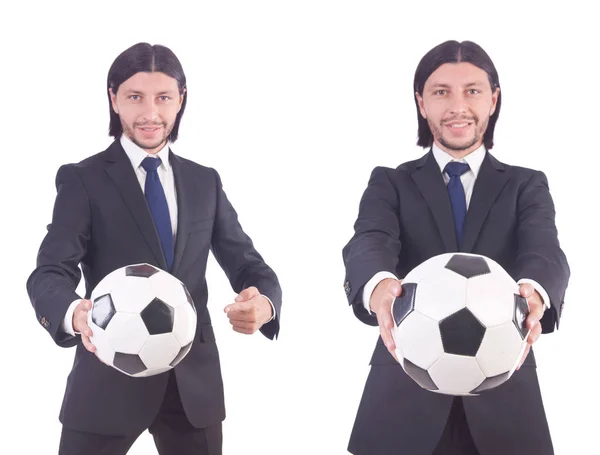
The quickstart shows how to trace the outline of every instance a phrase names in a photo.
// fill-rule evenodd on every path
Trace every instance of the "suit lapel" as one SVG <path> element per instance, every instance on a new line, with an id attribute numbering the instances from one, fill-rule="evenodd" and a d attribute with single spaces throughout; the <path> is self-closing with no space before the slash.
<path id="1" fill-rule="evenodd" d="M 431 210 L 439 231 L 445 248 L 447 252 L 452 252 L 457 251 L 457 245 L 452 210 L 446 187 L 444 183 L 442 174 L 431 151 L 418 161 L 416 170 L 412 173 L 412 177 L 415 183 L 428 204 Z"/>
<path id="2" fill-rule="evenodd" d="M 192 193 L 190 187 L 193 181 L 192 176 L 188 173 L 189 169 L 181 159 L 170 151 L 170 160 L 174 174 L 175 184 L 177 195 L 178 217 L 176 240 L 172 273 L 176 273 L 184 253 L 189 233 L 191 208 L 190 205 L 193 201 L 187 196 Z"/>
<path id="3" fill-rule="evenodd" d="M 159 266 L 166 271 L 166 262 L 155 226 L 144 195 L 130 161 L 118 140 L 116 140 L 107 151 L 107 161 L 106 172 L 112 180 L 138 226 L 142 235 L 153 253 Z"/>
<path id="4" fill-rule="evenodd" d="M 483 161 L 475 183 L 465 221 L 462 243 L 460 250 L 466 252 L 470 252 L 473 248 L 486 218 L 494 202 L 507 182 L 509 177 L 505 171 L 505 167 L 490 154 L 486 152 L 486 156 Z"/>

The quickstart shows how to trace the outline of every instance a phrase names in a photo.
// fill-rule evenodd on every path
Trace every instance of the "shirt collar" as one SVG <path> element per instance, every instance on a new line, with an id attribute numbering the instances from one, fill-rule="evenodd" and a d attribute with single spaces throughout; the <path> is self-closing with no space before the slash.
<path id="1" fill-rule="evenodd" d="M 135 171 L 140 167 L 142 162 L 146 157 L 151 156 L 159 157 L 162 163 L 160 167 L 167 171 L 170 171 L 171 167 L 169 160 L 169 150 L 170 142 L 168 141 L 162 149 L 155 155 L 150 154 L 146 151 L 134 143 L 125 134 L 121 134 L 120 142 Z"/>
<path id="2" fill-rule="evenodd" d="M 432 147 L 432 151 L 441 172 L 443 173 L 446 165 L 452 161 L 457 161 L 467 163 L 469 166 L 471 171 L 477 176 L 486 154 L 486 150 L 483 144 L 477 149 L 462 159 L 458 160 L 454 159 L 451 155 L 441 149 L 434 143 Z"/>

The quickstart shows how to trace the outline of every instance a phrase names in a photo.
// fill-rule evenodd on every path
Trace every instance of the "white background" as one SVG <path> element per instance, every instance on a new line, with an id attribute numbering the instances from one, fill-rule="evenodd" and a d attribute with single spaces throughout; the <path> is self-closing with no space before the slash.
<path id="1" fill-rule="evenodd" d="M 55 172 L 61 164 L 80 160 L 109 146 L 106 74 L 116 55 L 139 41 L 168 45 L 180 58 L 188 79 L 189 99 L 174 152 L 218 170 L 243 225 L 266 260 L 279 275 L 284 293 L 281 337 L 272 343 L 258 334 L 250 337 L 232 332 L 222 311 L 235 295 L 211 256 L 209 271 L 209 303 L 222 360 L 228 418 L 224 423 L 224 454 L 344 454 L 378 332 L 355 319 L 343 293 L 344 269 L 340 250 L 351 237 L 359 200 L 374 165 L 396 166 L 423 153 L 416 145 L 416 116 L 411 83 L 418 61 L 429 49 L 447 39 L 472 40 L 486 48 L 499 71 L 503 100 L 493 153 L 504 162 L 545 170 L 556 205 L 559 236 L 573 270 L 560 330 L 536 344 L 539 377 L 556 451 L 559 455 L 595 452 L 597 445 L 597 338 L 594 333 L 600 312 L 594 285 L 596 280 L 598 187 L 598 29 L 591 8 L 573 0 L 557 8 L 545 2 L 519 2 L 517 6 L 494 2 L 415 2 L 411 7 L 390 1 L 217 1 L 192 5 L 174 0 L 163 2 L 19 2 L 19 6 L 1 7 L 2 26 L 1 193 L 2 367 L 2 445 L 11 453 L 56 454 L 61 428 L 57 418 L 74 350 L 58 348 L 37 321 L 24 288 L 53 209 Z M 152 438 L 145 432 L 131 449 L 130 454 L 155 454 Z"/>

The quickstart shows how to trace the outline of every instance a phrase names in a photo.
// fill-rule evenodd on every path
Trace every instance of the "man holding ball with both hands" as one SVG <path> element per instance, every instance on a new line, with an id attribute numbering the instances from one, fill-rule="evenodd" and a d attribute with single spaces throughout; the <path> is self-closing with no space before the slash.
<path id="1" fill-rule="evenodd" d="M 418 121 L 418 145 L 428 149 L 424 156 L 393 169 L 381 167 L 374 168 L 361 201 L 354 235 L 343 250 L 346 273 L 344 288 L 356 316 L 366 324 L 380 326 L 380 336 L 371 360 L 371 367 L 349 443 L 349 451 L 356 455 L 551 455 L 553 448 L 539 387 L 531 345 L 544 333 L 552 332 L 559 323 L 570 272 L 567 260 L 558 242 L 554 207 L 545 175 L 541 172 L 502 163 L 490 154 L 501 104 L 500 82 L 493 62 L 481 47 L 472 42 L 447 41 L 430 50 L 420 61 L 414 77 L 414 92 Z M 422 388 L 407 375 L 395 358 L 391 311 L 392 301 L 402 293 L 402 276 L 432 256 L 457 251 L 483 255 L 499 263 L 520 285 L 521 295 L 527 299 L 530 309 L 526 324 L 531 329 L 526 350 L 519 368 L 507 382 L 476 397 L 456 397 L 434 393 Z"/>

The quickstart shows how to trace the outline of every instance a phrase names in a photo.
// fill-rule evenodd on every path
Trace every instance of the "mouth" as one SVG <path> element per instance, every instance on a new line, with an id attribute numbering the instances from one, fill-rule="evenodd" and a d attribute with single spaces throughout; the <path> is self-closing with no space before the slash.
<path id="1" fill-rule="evenodd" d="M 153 132 L 158 130 L 163 127 L 159 126 L 138 126 L 137 128 L 143 131 L 148 132 Z"/>
<path id="2" fill-rule="evenodd" d="M 471 121 L 462 121 L 460 122 L 456 121 L 452 121 L 454 122 L 449 122 L 445 123 L 445 126 L 451 129 L 457 130 L 464 129 L 472 125 L 474 123 Z"/>

